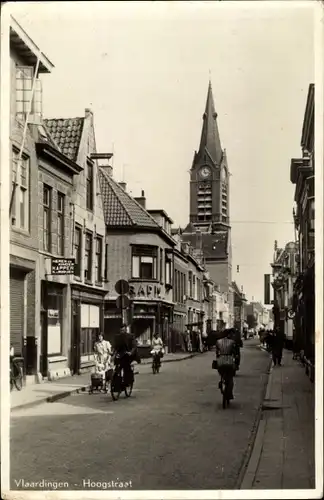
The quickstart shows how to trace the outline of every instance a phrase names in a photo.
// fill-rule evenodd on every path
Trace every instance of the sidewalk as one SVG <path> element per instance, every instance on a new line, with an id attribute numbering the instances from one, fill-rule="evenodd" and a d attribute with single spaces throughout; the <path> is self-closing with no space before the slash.
<path id="1" fill-rule="evenodd" d="M 51 382 L 46 381 L 42 383 L 27 386 L 22 389 L 22 391 L 17 391 L 15 388 L 10 394 L 11 410 L 25 407 L 29 407 L 46 402 L 53 402 L 68 396 L 73 393 L 77 393 L 88 389 L 90 380 L 90 373 L 85 373 L 85 374 L 67 377 Z M 191 358 L 199 354 L 195 352 L 196 353 L 186 353 L 166 354 L 163 359 L 163 363 L 179 361 Z M 140 365 L 135 365 L 135 372 L 146 373 L 150 370 L 151 359 L 143 359 Z"/>
<path id="2" fill-rule="evenodd" d="M 284 350 L 283 366 L 272 367 L 269 378 L 267 391 L 262 408 L 262 414 L 251 457 L 240 489 L 315 489 L 315 401 L 314 386 L 305 374 L 304 367 L 297 361 L 292 361 L 292 353 Z"/>

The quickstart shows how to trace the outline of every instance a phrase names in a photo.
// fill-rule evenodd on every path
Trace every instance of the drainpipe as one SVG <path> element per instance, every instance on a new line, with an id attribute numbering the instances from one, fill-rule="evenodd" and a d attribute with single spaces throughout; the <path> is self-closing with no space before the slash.
<path id="1" fill-rule="evenodd" d="M 34 94 L 36 79 L 37 79 L 40 61 L 39 56 L 38 56 L 35 70 L 33 80 L 31 92 L 29 104 L 24 125 L 23 136 L 17 163 L 17 167 L 16 176 L 11 196 L 9 210 L 9 219 L 11 213 L 14 197 L 17 186 L 17 177 L 19 169 L 21 162 L 23 151 L 26 139 L 28 124 L 29 116 L 31 112 L 32 102 Z"/>

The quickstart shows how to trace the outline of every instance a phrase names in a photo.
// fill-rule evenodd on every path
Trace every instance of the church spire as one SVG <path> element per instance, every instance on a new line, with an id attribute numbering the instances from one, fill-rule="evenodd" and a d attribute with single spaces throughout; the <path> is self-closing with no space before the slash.
<path id="1" fill-rule="evenodd" d="M 200 145 L 198 153 L 199 157 L 203 157 L 206 151 L 207 151 L 212 160 L 213 160 L 218 166 L 221 162 L 223 154 L 221 146 L 217 122 L 217 114 L 215 110 L 211 81 L 209 79 L 209 83 L 207 97 L 205 111 L 203 117 L 203 126 L 201 136 Z"/>

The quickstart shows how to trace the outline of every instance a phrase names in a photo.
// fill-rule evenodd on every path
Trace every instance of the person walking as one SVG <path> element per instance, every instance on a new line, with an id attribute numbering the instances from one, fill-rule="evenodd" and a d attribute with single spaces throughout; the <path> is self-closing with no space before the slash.
<path id="1" fill-rule="evenodd" d="M 273 338 L 272 355 L 273 362 L 275 366 L 278 364 L 278 366 L 281 366 L 283 347 L 284 347 L 284 343 L 285 337 L 282 331 L 279 328 L 275 330 Z"/>
<path id="2" fill-rule="evenodd" d="M 96 366 L 96 370 L 103 367 L 105 375 L 105 382 L 106 384 L 110 381 L 113 369 L 111 360 L 112 352 L 112 347 L 110 342 L 105 340 L 102 333 L 99 333 L 98 338 L 94 345 L 95 360 Z"/>

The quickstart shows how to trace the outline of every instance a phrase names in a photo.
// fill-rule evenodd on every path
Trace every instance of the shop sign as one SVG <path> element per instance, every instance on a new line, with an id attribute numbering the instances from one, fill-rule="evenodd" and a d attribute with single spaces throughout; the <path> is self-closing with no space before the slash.
<path id="1" fill-rule="evenodd" d="M 131 298 L 138 297 L 140 297 L 153 300 L 159 298 L 161 298 L 161 287 L 156 285 L 144 285 L 140 284 L 138 285 L 131 285 L 129 288 L 129 294 Z"/>
<path id="2" fill-rule="evenodd" d="M 53 258 L 51 261 L 51 274 L 54 275 L 72 275 L 74 274 L 74 270 L 75 260 L 74 258 Z"/>
<path id="3" fill-rule="evenodd" d="M 59 311 L 57 310 L 52 309 L 48 309 L 48 318 L 59 318 Z"/>

